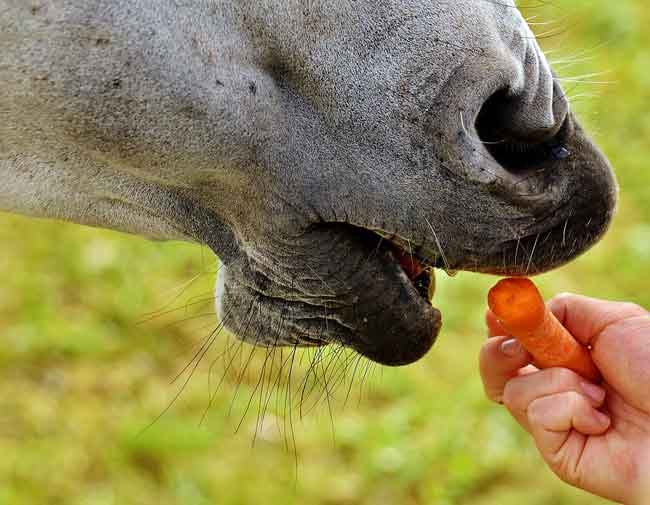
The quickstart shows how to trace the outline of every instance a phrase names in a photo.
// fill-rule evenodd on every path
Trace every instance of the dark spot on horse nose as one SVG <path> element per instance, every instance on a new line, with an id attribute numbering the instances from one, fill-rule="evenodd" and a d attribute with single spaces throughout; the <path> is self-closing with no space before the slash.
<path id="1" fill-rule="evenodd" d="M 551 152 L 556 160 L 564 160 L 570 157 L 571 153 L 569 149 L 568 149 L 564 146 L 560 145 L 556 145 L 551 147 Z"/>
<path id="2" fill-rule="evenodd" d="M 250 82 L 249 85 L 249 90 L 252 95 L 255 96 L 257 92 L 257 86 L 255 82 Z"/>

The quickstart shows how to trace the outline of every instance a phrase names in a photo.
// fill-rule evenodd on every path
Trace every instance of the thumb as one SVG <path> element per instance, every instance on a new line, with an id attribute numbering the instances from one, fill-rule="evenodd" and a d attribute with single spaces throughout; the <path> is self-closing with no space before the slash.
<path id="1" fill-rule="evenodd" d="M 650 412 L 650 346 L 650 316 L 644 315 L 622 320 L 612 324 L 603 330 L 593 341 L 592 356 L 606 381 L 627 403 L 644 412 Z"/>
<path id="2" fill-rule="evenodd" d="M 584 344 L 591 346 L 592 358 L 606 380 L 628 403 L 645 412 L 650 412 L 650 369 L 650 315 L 644 308 L 632 303 L 606 301 L 573 294 L 564 294 L 556 297 L 548 303 L 549 308 L 574 337 Z"/>

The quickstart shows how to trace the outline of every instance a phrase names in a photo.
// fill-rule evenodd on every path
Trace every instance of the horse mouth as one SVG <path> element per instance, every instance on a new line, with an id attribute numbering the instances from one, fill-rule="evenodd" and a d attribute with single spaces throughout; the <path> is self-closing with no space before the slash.
<path id="1" fill-rule="evenodd" d="M 415 289 L 422 298 L 430 303 L 435 293 L 435 273 L 436 263 L 426 256 L 420 253 L 421 248 L 414 249 L 409 242 L 406 245 L 396 237 L 387 238 L 385 234 L 378 234 L 381 240 L 387 240 L 394 259 L 399 265 Z"/>
<path id="2" fill-rule="evenodd" d="M 459 202 L 453 202 L 465 215 L 467 224 L 454 235 L 448 229 L 438 236 L 427 218 L 417 227 L 403 224 L 415 222 L 411 217 L 382 224 L 382 228 L 376 228 L 372 217 L 351 222 L 320 222 L 309 227 L 301 235 L 291 237 L 290 246 L 272 241 L 266 249 L 250 243 L 244 261 L 228 266 L 222 305 L 235 307 L 226 325 L 235 334 L 254 345 L 273 346 L 319 346 L 334 344 L 350 348 L 372 361 L 389 366 L 407 365 L 422 359 L 436 341 L 442 325 L 442 314 L 432 305 L 435 289 L 436 270 L 474 272 L 493 275 L 530 276 L 545 272 L 566 264 L 598 242 L 610 224 L 616 204 L 616 182 L 607 161 L 574 121 L 566 121 L 550 140 L 524 145 L 517 139 L 500 140 L 500 134 L 481 129 L 486 155 L 479 158 L 490 167 L 502 167 L 503 183 L 478 186 L 482 181 L 472 181 L 483 193 L 498 202 L 511 213 L 473 217 Z"/>
<path id="3" fill-rule="evenodd" d="M 437 269 L 452 275 L 458 270 L 496 275 L 535 275 L 564 263 L 583 249 L 602 231 L 601 219 L 574 214 L 569 220 L 561 213 L 518 240 L 503 240 L 481 250 L 469 249 L 461 255 L 446 256 L 434 239 L 425 244 L 418 244 L 395 234 L 339 223 L 314 227 L 309 241 L 310 253 L 295 257 L 292 267 L 297 267 L 305 274 L 301 282 L 281 283 L 251 257 L 227 268 L 232 281 L 224 283 L 228 301 L 224 305 L 250 309 L 240 314 L 236 308 L 225 325 L 241 339 L 258 346 L 318 347 L 333 344 L 350 348 L 372 361 L 389 366 L 401 366 L 416 362 L 426 355 L 436 340 L 442 326 L 442 314 L 433 305 Z M 306 260 L 304 269 L 300 262 L 303 256 Z M 576 242 L 577 228 L 581 238 Z"/>
<path id="4" fill-rule="evenodd" d="M 441 326 L 441 314 L 431 304 L 435 279 L 433 256 L 415 248 L 402 247 L 402 241 L 397 238 L 389 240 L 369 230 L 339 223 L 314 227 L 303 244 L 305 253 L 294 256 L 289 268 L 302 273 L 289 282 L 285 281 L 287 272 L 272 270 L 252 257 L 230 264 L 220 273 L 217 292 L 218 304 L 217 312 L 227 314 L 226 327 L 241 339 L 258 346 L 291 346 L 302 347 L 335 344 L 350 348 L 369 359 L 383 365 L 398 366 L 413 363 L 425 355 L 434 343 Z"/>

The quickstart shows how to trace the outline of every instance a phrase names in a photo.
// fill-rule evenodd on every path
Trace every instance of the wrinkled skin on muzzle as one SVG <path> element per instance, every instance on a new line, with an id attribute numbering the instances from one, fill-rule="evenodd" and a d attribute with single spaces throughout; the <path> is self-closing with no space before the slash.
<path id="1" fill-rule="evenodd" d="M 143 0 L 60 1 L 35 8 L 20 2 L 0 0 L 0 110 L 7 112 L 0 126 L 0 209 L 112 228 L 157 238 L 192 240 L 208 244 L 222 261 L 217 290 L 217 309 L 226 327 L 243 340 L 262 346 L 343 344 L 380 363 L 399 366 L 421 358 L 433 343 L 441 327 L 441 316 L 425 296 L 431 273 L 415 278 L 413 272 L 438 268 L 508 275 L 533 275 L 565 264 L 595 244 L 610 224 L 616 200 L 616 184 L 608 163 L 581 128 L 536 41 L 512 1 L 367 0 L 182 2 Z"/>

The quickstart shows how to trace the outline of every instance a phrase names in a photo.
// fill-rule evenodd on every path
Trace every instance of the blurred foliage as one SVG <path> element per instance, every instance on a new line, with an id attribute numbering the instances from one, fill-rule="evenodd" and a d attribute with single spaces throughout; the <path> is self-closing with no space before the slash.
<path id="1" fill-rule="evenodd" d="M 268 357 L 260 350 L 249 360 L 250 350 L 220 336 L 195 371 L 192 358 L 215 325 L 211 300 L 216 265 L 209 251 L 191 244 L 148 242 L 139 238 L 66 224 L 2 215 L 0 219 L 0 336 L 0 504 L 246 504 L 250 503 L 315 504 L 452 504 L 547 505 L 602 503 L 559 482 L 544 466 L 529 439 L 501 409 L 484 399 L 475 363 L 483 337 L 484 296 L 493 279 L 463 273 L 452 279 L 440 275 L 436 302 L 445 316 L 445 329 L 435 349 L 421 362 L 403 369 L 379 369 L 335 348 L 322 355 L 298 354 L 291 382 L 279 369 L 287 368 L 289 353 Z M 534 26 L 561 76 L 578 112 L 616 167 L 621 186 L 621 205 L 615 224 L 604 241 L 572 265 L 540 278 L 546 294 L 569 290 L 604 298 L 632 300 L 650 307 L 647 273 L 650 269 L 650 187 L 646 165 L 650 151 L 650 41 L 644 28 L 650 25 L 650 6 L 639 0 L 557 0 L 552 3 L 524 0 L 531 23 L 556 22 Z M 304 389 L 303 418 L 296 406 Z M 191 373 L 192 377 L 175 402 L 175 396 Z M 190 366 L 177 381 L 172 380 L 189 362 Z M 280 394 L 269 394 L 275 381 Z"/>

